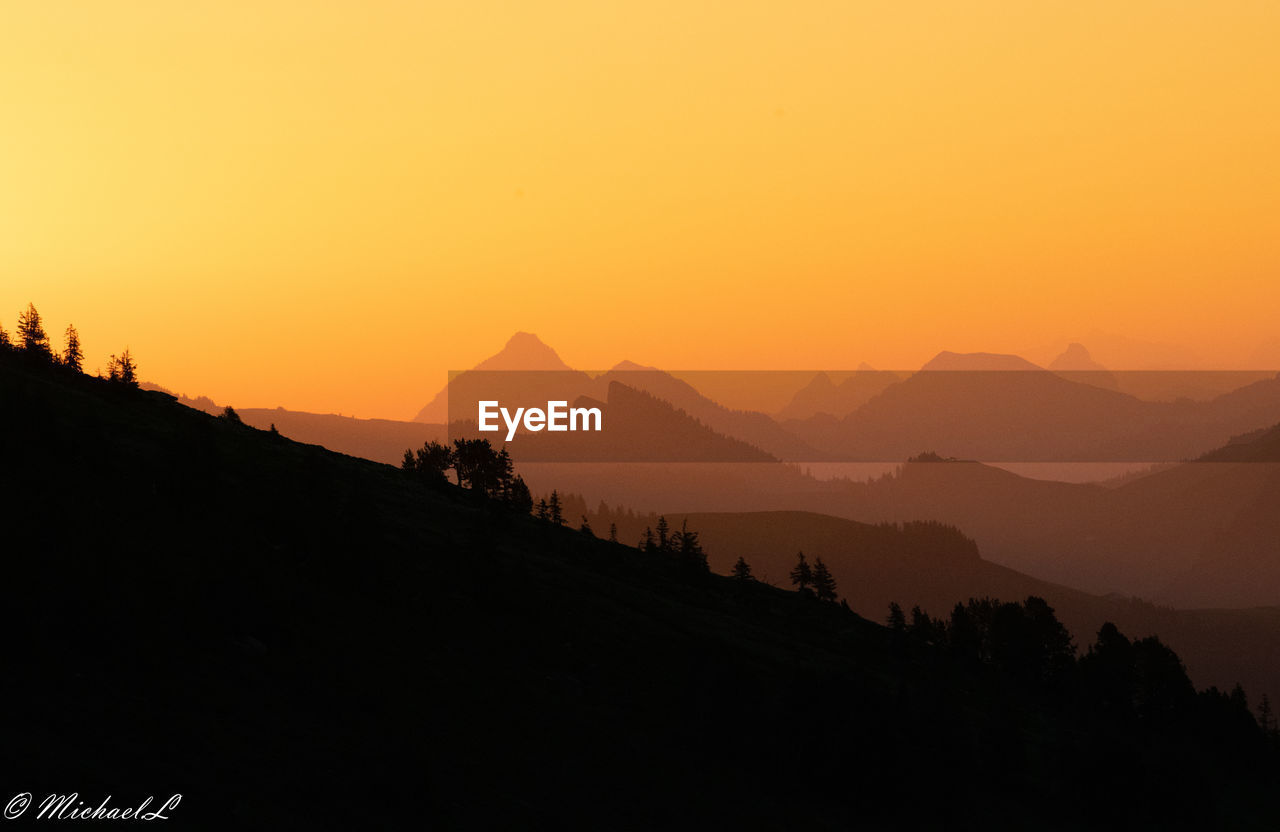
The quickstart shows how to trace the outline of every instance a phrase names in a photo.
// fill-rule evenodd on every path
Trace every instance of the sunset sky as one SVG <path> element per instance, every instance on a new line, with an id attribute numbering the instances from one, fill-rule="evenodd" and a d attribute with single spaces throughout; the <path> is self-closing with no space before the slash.
<path id="1" fill-rule="evenodd" d="M 0 11 L 0 319 L 11 333 L 19 310 L 33 300 L 57 336 L 69 320 L 81 329 L 91 369 L 128 344 L 148 380 L 227 403 L 410 419 L 456 369 L 493 354 L 515 330 L 535 331 L 576 367 L 602 369 L 624 358 L 674 368 L 916 367 L 939 350 L 1025 351 L 1051 347 L 1094 330 L 1186 347 L 1206 366 L 1241 367 L 1280 331 L 1280 2 L 1122 2 L 805 2 L 421 2 L 8 0 Z"/>

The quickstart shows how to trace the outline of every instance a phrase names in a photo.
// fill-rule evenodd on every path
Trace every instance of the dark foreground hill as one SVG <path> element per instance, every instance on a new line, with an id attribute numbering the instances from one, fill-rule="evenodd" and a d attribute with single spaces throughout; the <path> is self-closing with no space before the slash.
<path id="1" fill-rule="evenodd" d="M 728 574 L 738 556 L 746 557 L 758 578 L 786 587 L 799 549 L 811 559 L 821 557 L 836 579 L 840 593 L 855 610 L 871 615 L 881 613 L 894 601 L 909 609 L 916 604 L 937 616 L 950 611 L 958 599 L 1044 597 L 1080 644 L 1087 644 L 1105 622 L 1113 622 L 1129 636 L 1159 635 L 1182 659 L 1196 685 L 1229 689 L 1238 682 L 1255 694 L 1280 694 L 1280 607 L 1233 609 L 1173 609 L 1132 598 L 1094 595 L 1033 577 L 983 559 L 975 542 L 956 530 L 937 523 L 869 524 L 808 512 L 667 513 L 666 518 L 677 529 L 684 521 L 699 531 L 713 570 Z M 612 512 L 606 515 L 591 512 L 590 523 L 601 530 L 616 522 L 621 540 L 639 539 L 643 526 L 655 524 L 656 517 Z"/>
<path id="2" fill-rule="evenodd" d="M 0 593 L 7 723 L 0 783 L 11 793 L 70 792 L 127 805 L 151 794 L 183 793 L 169 828 L 542 828 L 912 829 L 943 821 L 957 828 L 1091 828 L 1195 822 L 1206 828 L 1267 828 L 1277 811 L 1275 752 L 1239 702 L 1167 686 L 1177 705 L 1131 696 L 1167 688 L 1123 673 L 1123 698 L 1068 693 L 958 656 L 808 597 L 704 573 L 675 562 L 506 513 L 453 487 L 428 488 L 392 468 L 332 453 L 185 408 L 165 395 L 25 365 L 0 355 L 0 440 L 5 574 Z"/>

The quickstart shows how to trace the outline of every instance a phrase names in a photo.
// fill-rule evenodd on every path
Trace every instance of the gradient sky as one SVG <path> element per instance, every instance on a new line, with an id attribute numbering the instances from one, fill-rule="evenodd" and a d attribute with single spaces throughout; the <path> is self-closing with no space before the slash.
<path id="1" fill-rule="evenodd" d="M 57 333 L 71 320 L 82 330 L 91 370 L 127 343 L 150 381 L 224 402 L 409 419 L 444 382 L 446 370 L 476 364 L 518 330 L 536 331 L 575 367 L 604 368 L 623 358 L 677 368 L 915 367 L 939 350 L 1026 351 L 1097 329 L 1190 348 L 1206 366 L 1239 366 L 1276 333 L 1280 268 L 1280 2 L 1122 2 L 805 2 L 423 2 L 7 0 L 0 14 L 0 324 L 12 332 L 18 310 L 32 299 Z"/>

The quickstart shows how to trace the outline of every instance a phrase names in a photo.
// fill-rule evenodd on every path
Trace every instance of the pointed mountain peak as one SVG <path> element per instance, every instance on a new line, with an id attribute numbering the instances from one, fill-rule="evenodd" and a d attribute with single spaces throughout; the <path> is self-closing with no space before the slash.
<path id="1" fill-rule="evenodd" d="M 1101 371 L 1107 369 L 1094 360 L 1085 346 L 1077 342 L 1071 342 L 1065 351 L 1055 358 L 1049 365 L 1050 369 L 1060 371 Z"/>
<path id="2" fill-rule="evenodd" d="M 562 361 L 554 349 L 547 345 L 534 334 L 521 331 L 512 336 L 500 352 L 476 365 L 476 370 L 572 370 L 569 366 Z"/>
<path id="3" fill-rule="evenodd" d="M 818 372 L 812 379 L 803 389 L 804 391 L 819 392 L 823 392 L 835 389 L 835 386 L 826 372 Z"/>
<path id="4" fill-rule="evenodd" d="M 921 371 L 1037 371 L 1043 369 L 1016 355 L 986 353 L 957 353 L 944 350 L 923 366 Z"/>
<path id="5" fill-rule="evenodd" d="M 658 368 L 639 364 L 629 360 L 623 360 L 614 366 L 610 371 L 619 372 L 652 371 L 656 371 Z"/>

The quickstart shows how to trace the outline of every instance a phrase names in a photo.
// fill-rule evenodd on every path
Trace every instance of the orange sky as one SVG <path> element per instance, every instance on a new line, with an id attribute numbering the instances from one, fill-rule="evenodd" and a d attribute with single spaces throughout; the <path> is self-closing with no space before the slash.
<path id="1" fill-rule="evenodd" d="M 422 2 L 10 0 L 0 15 L 0 324 L 12 332 L 18 310 L 33 299 L 59 334 L 69 319 L 82 329 L 91 368 L 128 343 L 149 380 L 225 402 L 409 419 L 444 382 L 447 369 L 474 365 L 519 329 L 537 332 L 575 366 L 600 369 L 624 358 L 678 368 L 915 367 L 940 349 L 1026 351 L 1098 330 L 1189 347 L 1208 366 L 1239 366 L 1280 332 L 1280 5 L 1270 0 L 1127 2 L 745 2 Z"/>

